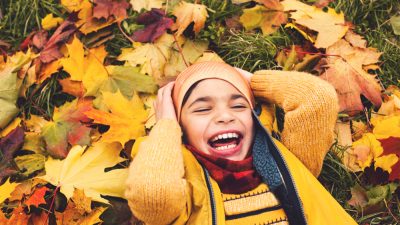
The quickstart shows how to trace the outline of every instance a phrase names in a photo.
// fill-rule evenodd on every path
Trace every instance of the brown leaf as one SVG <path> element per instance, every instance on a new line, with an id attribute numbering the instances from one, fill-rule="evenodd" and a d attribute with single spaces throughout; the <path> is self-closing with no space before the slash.
<path id="1" fill-rule="evenodd" d="M 356 184 L 355 186 L 351 188 L 351 190 L 352 198 L 348 201 L 349 205 L 353 206 L 357 208 L 361 208 L 365 206 L 367 204 L 368 200 L 366 192 L 360 185 Z"/>
<path id="2" fill-rule="evenodd" d="M 32 39 L 32 43 L 33 45 L 34 46 L 40 50 L 42 49 L 47 42 L 47 40 L 48 34 L 46 30 L 43 30 L 36 32 Z"/>
<path id="3" fill-rule="evenodd" d="M 62 88 L 62 91 L 66 93 L 70 94 L 77 97 L 83 97 L 85 92 L 83 85 L 81 81 L 74 81 L 69 78 L 64 79 L 58 80 L 58 81 Z"/>

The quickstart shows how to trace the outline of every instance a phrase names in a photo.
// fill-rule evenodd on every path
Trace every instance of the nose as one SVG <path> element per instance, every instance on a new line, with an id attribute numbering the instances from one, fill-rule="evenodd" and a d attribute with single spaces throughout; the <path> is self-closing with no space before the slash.
<path id="1" fill-rule="evenodd" d="M 215 118 L 216 123 L 221 124 L 231 123 L 231 122 L 235 121 L 235 117 L 231 114 L 232 113 L 226 110 L 222 110 L 218 112 L 217 113 L 217 114 Z"/>

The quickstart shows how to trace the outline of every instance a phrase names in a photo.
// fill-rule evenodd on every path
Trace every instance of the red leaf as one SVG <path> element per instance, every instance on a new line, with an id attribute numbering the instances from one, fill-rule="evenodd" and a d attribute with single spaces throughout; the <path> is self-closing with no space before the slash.
<path id="1" fill-rule="evenodd" d="M 95 5 L 93 9 L 93 17 L 99 19 L 103 18 L 107 19 L 111 16 L 113 16 L 117 19 L 123 19 L 127 17 L 127 11 L 126 11 L 129 7 L 131 5 L 124 0 L 96 0 L 94 1 Z"/>
<path id="2" fill-rule="evenodd" d="M 152 9 L 151 11 L 147 12 L 144 13 L 138 16 L 137 20 L 136 20 L 138 24 L 142 24 L 145 25 L 145 28 L 137 31 L 133 33 L 132 38 L 134 40 L 140 42 L 153 42 L 159 37 L 166 32 L 166 30 L 170 28 L 173 24 L 173 20 L 172 19 L 165 16 L 165 12 L 163 10 L 157 9 Z"/>
<path id="3" fill-rule="evenodd" d="M 37 48 L 40 50 L 42 49 L 47 42 L 47 40 L 48 34 L 46 30 L 42 30 L 36 33 L 35 34 L 32 39 L 32 44 Z"/>
<path id="4" fill-rule="evenodd" d="M 52 36 L 46 44 L 39 57 L 42 62 L 47 63 L 51 62 L 62 57 L 63 57 L 59 49 L 60 45 L 61 44 L 68 40 L 68 39 L 72 33 L 73 34 L 76 30 L 76 28 L 73 21 L 72 20 L 73 16 L 72 16 L 66 20 L 57 28 Z"/>
<path id="5" fill-rule="evenodd" d="M 400 158 L 400 138 L 396 137 L 388 137 L 390 138 L 383 139 L 379 139 L 380 142 L 384 150 L 382 156 L 391 154 L 395 154 Z M 400 180 L 400 160 L 396 163 L 396 164 L 392 166 L 392 170 L 389 176 L 389 181 Z"/>
<path id="6" fill-rule="evenodd" d="M 36 207 L 37 207 L 41 204 L 46 204 L 46 202 L 44 198 L 45 194 L 48 189 L 46 186 L 44 186 L 35 190 L 33 194 L 25 201 L 25 203 L 28 207 L 32 205 Z"/>

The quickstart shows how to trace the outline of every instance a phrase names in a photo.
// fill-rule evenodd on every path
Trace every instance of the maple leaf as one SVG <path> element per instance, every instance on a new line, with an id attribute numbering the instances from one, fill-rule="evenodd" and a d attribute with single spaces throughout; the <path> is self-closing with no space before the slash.
<path id="1" fill-rule="evenodd" d="M 60 45 L 67 41 L 72 34 L 76 31 L 76 28 L 73 21 L 72 22 L 72 18 L 69 18 L 66 20 L 58 27 L 50 38 L 45 45 L 39 56 L 40 60 L 44 63 L 48 63 L 60 58 L 64 56 L 63 55 L 60 51 Z"/>
<path id="2" fill-rule="evenodd" d="M 373 160 L 374 159 L 378 157 L 383 153 L 383 149 L 380 143 L 373 134 L 369 133 L 365 133 L 362 138 L 358 140 L 353 143 L 354 155 L 356 153 L 359 166 L 364 170 L 366 167 L 370 166 Z"/>
<path id="3" fill-rule="evenodd" d="M 189 66 L 195 63 L 203 54 L 207 50 L 208 46 L 208 41 L 193 41 L 189 39 L 180 38 L 178 39 L 179 49 L 175 44 L 173 49 L 170 59 L 166 64 L 164 69 L 164 73 L 166 77 L 175 77 L 181 72 Z M 181 53 L 180 50 L 178 50 L 181 49 Z"/>
<path id="4" fill-rule="evenodd" d="M 373 132 L 376 137 L 380 139 L 382 139 L 390 137 L 400 137 L 400 115 L 395 115 L 391 116 L 387 116 L 383 118 L 379 119 L 371 119 L 371 123 L 374 125 Z"/>
<path id="5" fill-rule="evenodd" d="M 179 37 L 192 22 L 194 23 L 193 29 L 196 35 L 197 34 L 198 34 L 203 27 L 204 27 L 206 19 L 208 16 L 207 10 L 205 5 L 199 4 L 188 3 L 184 1 L 182 1 L 175 7 L 173 11 L 173 15 L 177 16 L 176 22 L 171 29 L 176 30 L 177 28 L 176 35 Z"/>
<path id="6" fill-rule="evenodd" d="M 92 109 L 92 102 L 88 100 L 79 100 L 75 99 L 74 101 L 65 104 L 59 108 L 56 108 L 53 117 L 53 121 L 48 123 L 43 127 L 42 131 L 42 135 L 46 143 L 47 149 L 50 154 L 54 157 L 59 158 L 65 158 L 68 153 L 68 143 L 72 145 L 78 144 L 82 145 L 86 145 L 90 143 L 90 138 L 89 136 L 91 128 L 88 127 L 81 123 L 86 123 L 90 121 L 88 117 L 83 113 Z"/>
<path id="7" fill-rule="evenodd" d="M 19 206 L 13 210 L 11 217 L 7 220 L 5 221 L 1 221 L 1 218 L 0 220 L 1 224 L 4 225 L 27 225 L 31 215 L 29 215 L 24 212 L 24 209 L 21 204 L 20 206 Z"/>
<path id="8" fill-rule="evenodd" d="M 124 198 L 125 181 L 127 177 L 128 171 L 127 169 L 115 169 L 105 173 L 105 168 L 114 166 L 125 160 L 119 156 L 120 150 L 120 144 L 114 143 L 97 142 L 87 148 L 77 145 L 72 147 L 68 155 L 65 160 L 59 160 L 49 157 L 45 165 L 46 175 L 40 178 L 60 187 L 60 191 L 69 199 L 73 196 L 74 188 L 83 189 L 86 195 L 96 201 L 107 203 L 109 202 L 100 195 L 107 195 Z"/>
<path id="9" fill-rule="evenodd" d="M 122 49 L 122 53 L 118 56 L 117 60 L 123 61 L 126 60 L 128 64 L 134 67 L 141 66 L 140 73 L 147 74 L 154 77 L 157 81 L 164 75 L 163 71 L 167 61 L 171 56 L 171 47 L 174 42 L 173 36 L 169 34 L 165 34 L 158 38 L 154 44 L 147 44 L 141 45 L 135 48 Z"/>
<path id="10" fill-rule="evenodd" d="M 143 136 L 145 133 L 144 125 L 148 116 L 143 104 L 138 95 L 134 95 L 131 100 L 126 99 L 119 90 L 115 93 L 103 92 L 103 101 L 110 112 L 106 112 L 94 109 L 84 113 L 89 117 L 95 121 L 92 122 L 111 126 L 110 129 L 105 133 L 103 135 L 102 141 L 109 142 L 119 142 L 123 146 L 128 141 Z"/>
<path id="11" fill-rule="evenodd" d="M 140 42 L 153 42 L 163 34 L 172 26 L 173 22 L 171 18 L 166 17 L 165 12 L 162 10 L 153 8 L 151 11 L 143 13 L 136 18 L 136 23 L 145 25 L 145 28 L 135 31 L 132 35 L 132 40 Z"/>
<path id="12" fill-rule="evenodd" d="M 327 12 L 314 6 L 310 6 L 306 4 L 296 0 L 285 0 L 280 3 L 284 6 L 284 11 L 290 11 L 290 16 L 296 23 L 318 32 L 317 38 L 314 44 L 316 48 L 326 48 L 330 46 L 336 42 L 344 36 L 348 29 L 348 25 L 345 25 L 344 14 L 342 13 L 336 13 L 335 9 L 329 8 Z"/>
<path id="13" fill-rule="evenodd" d="M 19 185 L 19 183 L 10 183 L 8 178 L 4 183 L 0 185 L 0 203 L 1 203 L 8 198 L 11 197 L 11 193 L 14 191 L 15 187 Z"/>
<path id="14" fill-rule="evenodd" d="M 138 11 L 136 12 L 141 12 L 142 9 L 149 10 L 150 10 L 153 8 L 158 8 L 156 9 L 162 8 L 162 6 L 165 1 L 166 0 L 130 0 L 130 4 L 132 5 L 133 10 Z"/>
<path id="15" fill-rule="evenodd" d="M 268 35 L 274 32 L 278 29 L 281 24 L 285 23 L 287 19 L 286 15 L 283 11 L 283 7 L 278 0 L 274 0 L 272 1 L 264 1 L 264 5 L 257 5 L 252 8 L 246 9 L 243 10 L 243 14 L 240 18 L 240 22 L 242 23 L 246 30 L 251 30 L 259 27 L 264 35 Z"/>
<path id="16" fill-rule="evenodd" d="M 42 19 L 41 24 L 44 30 L 49 30 L 57 26 L 63 22 L 64 20 L 62 18 L 58 17 L 54 17 L 52 13 L 48 14 Z"/>
<path id="17" fill-rule="evenodd" d="M 100 19 L 102 18 L 107 19 L 111 16 L 113 16 L 119 21 L 120 21 L 126 18 L 127 14 L 126 10 L 128 9 L 130 5 L 124 0 L 95 0 L 94 3 L 95 3 L 95 7 L 93 9 L 93 17 Z"/>
<path id="18" fill-rule="evenodd" d="M 7 176 L 8 176 L 15 173 L 16 171 L 12 166 L 11 162 L 13 158 L 14 153 L 22 147 L 24 140 L 24 132 L 22 128 L 21 127 L 17 127 L 6 136 L 0 139 L 0 151 L 1 155 L 0 162 L 0 180 Z"/>
<path id="19" fill-rule="evenodd" d="M 146 93 L 156 93 L 158 88 L 153 77 L 139 73 L 140 68 L 128 66 L 107 66 L 106 68 L 109 73 L 108 80 L 103 83 L 101 87 L 101 91 L 115 92 L 119 89 L 125 97 L 131 98 L 135 91 Z"/>
<path id="20" fill-rule="evenodd" d="M 364 48 L 352 47 L 346 40 L 340 40 L 326 50 L 327 54 L 333 56 L 328 56 L 328 63 L 329 69 L 319 77 L 331 83 L 335 88 L 338 94 L 340 107 L 340 110 L 353 114 L 363 110 L 364 106 L 362 104 L 360 97 L 361 94 L 371 101 L 375 106 L 380 106 L 382 102 L 381 95 L 381 88 L 375 76 L 368 73 L 363 69 L 363 65 L 367 65 L 377 63 L 381 54 L 374 49 L 370 48 Z"/>
<path id="21" fill-rule="evenodd" d="M 45 198 L 44 197 L 47 190 L 48 192 L 48 188 L 46 186 L 42 186 L 44 187 L 37 188 L 29 198 L 24 202 L 28 207 L 28 208 L 32 205 L 36 207 L 39 207 L 40 204 L 46 204 Z"/>
<path id="22" fill-rule="evenodd" d="M 64 92 L 77 97 L 83 97 L 85 93 L 85 89 L 83 86 L 82 82 L 78 81 L 74 81 L 70 79 L 72 78 L 67 78 L 63 79 L 59 79 L 58 81 L 62 88 L 62 92 Z"/>
<path id="23" fill-rule="evenodd" d="M 104 46 L 100 46 L 94 49 L 91 49 L 86 57 L 85 56 L 83 45 L 77 37 L 74 37 L 71 44 L 67 44 L 68 54 L 69 52 L 69 57 L 65 59 L 62 59 L 62 63 L 64 70 L 70 74 L 71 80 L 76 81 L 81 81 L 86 90 L 85 96 L 92 96 L 96 95 L 100 84 L 105 81 L 108 77 L 108 73 L 103 64 L 104 59 L 107 54 Z"/>

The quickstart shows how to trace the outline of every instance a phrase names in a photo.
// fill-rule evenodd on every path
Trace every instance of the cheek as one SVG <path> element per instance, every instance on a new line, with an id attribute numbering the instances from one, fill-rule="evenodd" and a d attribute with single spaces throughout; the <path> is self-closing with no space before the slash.
<path id="1" fill-rule="evenodd" d="M 181 126 L 182 124 L 185 140 L 191 145 L 195 145 L 193 146 L 198 147 L 200 146 L 196 146 L 203 141 L 206 128 L 207 124 L 204 120 L 201 120 L 197 118 L 182 118 L 182 121 Z"/>

